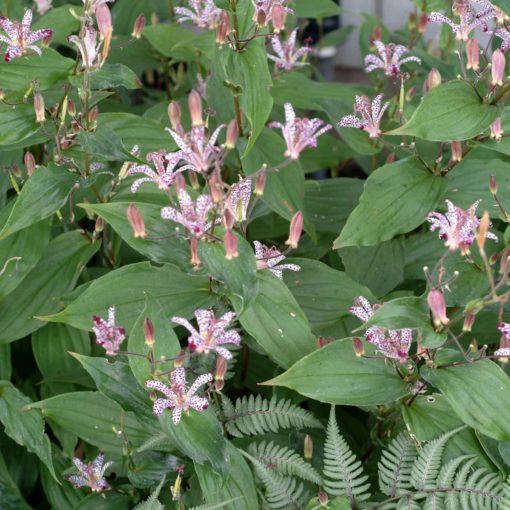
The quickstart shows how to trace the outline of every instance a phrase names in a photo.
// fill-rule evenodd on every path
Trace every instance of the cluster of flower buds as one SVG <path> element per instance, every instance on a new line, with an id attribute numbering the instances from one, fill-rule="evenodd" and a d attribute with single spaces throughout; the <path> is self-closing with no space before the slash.
<path id="1" fill-rule="evenodd" d="M 255 5 L 255 10 L 253 19 L 259 28 L 266 27 L 271 23 L 275 33 L 278 33 L 285 28 L 285 24 L 286 16 L 293 13 L 292 9 L 286 6 L 286 0 L 251 0 Z"/>

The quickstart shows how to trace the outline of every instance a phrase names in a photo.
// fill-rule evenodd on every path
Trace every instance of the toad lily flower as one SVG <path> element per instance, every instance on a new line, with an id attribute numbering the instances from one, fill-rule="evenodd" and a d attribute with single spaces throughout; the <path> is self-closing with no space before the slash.
<path id="1" fill-rule="evenodd" d="M 89 487 L 94 492 L 102 492 L 110 487 L 104 478 L 104 474 L 113 461 L 104 463 L 105 455 L 101 452 L 91 463 L 85 463 L 77 458 L 73 458 L 73 462 L 80 474 L 76 475 L 66 475 L 64 478 L 73 484 L 76 488 Z"/>
<path id="2" fill-rule="evenodd" d="M 227 330 L 227 328 L 235 317 L 235 312 L 229 312 L 226 313 L 218 319 L 216 319 L 213 311 L 209 310 L 197 309 L 195 315 L 199 328 L 198 332 L 185 318 L 179 317 L 171 317 L 173 322 L 186 328 L 192 334 L 188 339 L 188 344 L 191 352 L 195 352 L 199 354 L 208 354 L 212 351 L 215 351 L 226 360 L 230 360 L 233 356 L 228 349 L 221 346 L 225 344 L 231 344 L 240 345 L 241 338 L 238 332 L 234 330 Z"/>
<path id="3" fill-rule="evenodd" d="M 380 128 L 380 123 L 385 111 L 389 105 L 388 101 L 381 107 L 383 95 L 379 94 L 371 103 L 367 96 L 356 96 L 356 99 L 353 112 L 361 114 L 361 119 L 355 115 L 348 115 L 343 117 L 338 123 L 338 126 L 356 128 L 366 131 L 371 139 L 379 138 L 382 132 Z"/>
<path id="4" fill-rule="evenodd" d="M 460 248 L 463 253 L 467 252 L 469 247 L 475 239 L 475 232 L 480 224 L 480 220 L 476 217 L 475 212 L 480 201 L 475 202 L 467 211 L 453 205 L 449 200 L 445 200 L 449 211 L 444 215 L 434 211 L 427 216 L 427 221 L 431 223 L 431 231 L 439 230 L 439 238 L 446 241 L 445 245 L 450 251 L 454 251 Z M 498 241 L 498 237 L 489 231 L 485 237 Z"/>
<path id="5" fill-rule="evenodd" d="M 498 328 L 502 334 L 500 342 L 500 347 L 493 353 L 498 356 L 510 357 L 510 323 L 501 322 L 498 326 Z"/>
<path id="6" fill-rule="evenodd" d="M 35 2 L 38 14 L 42 15 L 44 14 L 51 8 L 53 0 L 35 0 Z"/>
<path id="7" fill-rule="evenodd" d="M 112 356 L 117 355 L 120 345 L 125 340 L 125 329 L 122 327 L 116 326 L 115 321 L 115 307 L 111 306 L 108 310 L 108 321 L 98 316 L 93 316 L 93 321 L 95 324 L 92 329 L 96 337 L 96 343 L 105 349 L 107 355 Z"/>
<path id="8" fill-rule="evenodd" d="M 268 55 L 269 59 L 275 62 L 277 67 L 289 71 L 296 67 L 308 65 L 306 62 L 298 62 L 302 57 L 311 51 L 311 49 L 305 46 L 300 48 L 296 48 L 296 40 L 298 28 L 297 28 L 290 34 L 288 41 L 281 42 L 278 36 L 274 35 L 271 39 L 271 44 L 276 55 Z"/>
<path id="9" fill-rule="evenodd" d="M 8 62 L 19 56 L 25 55 L 28 49 L 35 51 L 38 55 L 42 55 L 42 50 L 38 47 L 34 45 L 34 43 L 45 38 L 50 38 L 53 32 L 51 29 L 42 29 L 31 32 L 32 10 L 27 10 L 24 15 L 21 23 L 10 20 L 4 16 L 0 16 L 0 27 L 8 36 L 0 35 L 0 42 L 6 43 L 8 47 L 4 57 L 5 61 Z"/>
<path id="10" fill-rule="evenodd" d="M 136 164 L 131 166 L 126 174 L 130 176 L 141 173 L 145 174 L 148 177 L 142 177 L 135 180 L 131 186 L 131 190 L 134 194 L 144 182 L 154 182 L 160 190 L 168 191 L 172 185 L 177 174 L 184 171 L 193 168 L 188 165 L 175 170 L 175 168 L 181 159 L 181 153 L 179 152 L 168 154 L 164 149 L 158 150 L 160 151 L 148 153 L 146 158 L 148 162 L 152 162 L 157 171 L 154 171 L 149 165 L 140 165 Z"/>
<path id="11" fill-rule="evenodd" d="M 506 53 L 510 48 L 510 31 L 505 27 L 498 29 L 494 31 L 494 35 L 498 37 L 503 41 L 500 49 L 504 53 Z"/>
<path id="12" fill-rule="evenodd" d="M 97 43 L 97 31 L 90 25 L 85 28 L 85 35 L 82 39 L 75 35 L 70 36 L 67 40 L 77 46 L 81 54 L 83 66 L 84 68 L 89 69 L 93 67 L 100 52 L 100 44 Z"/>
<path id="13" fill-rule="evenodd" d="M 225 202 L 225 209 L 229 209 L 237 222 L 244 222 L 247 218 L 247 211 L 251 196 L 252 184 L 251 179 L 244 178 L 240 177 L 239 182 L 232 185 L 229 193 Z"/>
<path id="14" fill-rule="evenodd" d="M 385 357 L 403 362 L 407 360 L 410 347 L 412 343 L 412 330 L 408 328 L 404 328 L 399 330 L 388 330 L 376 326 L 372 326 L 366 330 L 365 335 L 366 340 L 376 346 L 378 351 L 382 353 Z M 367 322 L 374 313 L 375 309 L 364 296 L 360 296 L 354 300 L 354 305 L 349 311 L 364 322 Z"/>
<path id="15" fill-rule="evenodd" d="M 257 269 L 260 270 L 268 269 L 272 273 L 281 280 L 283 279 L 283 270 L 300 271 L 301 267 L 295 264 L 278 264 L 287 258 L 274 246 L 269 248 L 258 241 L 254 241 L 255 254 L 257 263 Z"/>
<path id="16" fill-rule="evenodd" d="M 191 8 L 177 7 L 175 9 L 176 14 L 182 16 L 178 20 L 179 24 L 189 20 L 199 27 L 207 29 L 211 29 L 217 26 L 221 12 L 221 9 L 217 8 L 213 0 L 189 0 L 189 4 Z"/>
<path id="17" fill-rule="evenodd" d="M 161 210 L 161 215 L 163 219 L 168 219 L 181 224 L 191 233 L 194 238 L 199 239 L 208 231 L 212 224 L 208 222 L 209 213 L 214 207 L 214 203 L 212 199 L 209 195 L 200 195 L 196 201 L 192 201 L 190 195 L 184 190 L 180 190 L 178 197 L 180 207 L 180 211 L 171 207 L 166 207 Z"/>
<path id="18" fill-rule="evenodd" d="M 400 71 L 401 65 L 411 61 L 421 64 L 421 60 L 417 57 L 411 56 L 401 59 L 401 56 L 409 52 L 409 49 L 402 45 L 396 45 L 392 43 L 386 45 L 379 40 L 375 40 L 374 43 L 380 56 L 381 57 L 371 54 L 366 56 L 364 62 L 366 72 L 371 72 L 379 68 L 385 71 L 386 76 L 392 77 L 396 77 Z"/>
<path id="19" fill-rule="evenodd" d="M 282 28 L 282 22 L 286 14 L 293 14 L 294 11 L 286 6 L 286 0 L 251 0 L 255 8 L 253 19 L 259 27 L 266 26 L 272 21 L 276 32 L 278 32 Z"/>
<path id="20" fill-rule="evenodd" d="M 208 407 L 208 402 L 206 398 L 194 395 L 201 386 L 213 380 L 213 375 L 210 373 L 199 376 L 190 388 L 187 387 L 185 369 L 181 367 L 173 370 L 170 376 L 171 383 L 170 387 L 161 382 L 153 380 L 149 380 L 145 382 L 146 387 L 160 392 L 167 398 L 159 398 L 155 400 L 153 407 L 153 413 L 159 418 L 167 408 L 172 409 L 172 420 L 174 425 L 178 425 L 181 419 L 182 412 L 188 412 L 190 408 L 200 411 L 205 411 Z"/>
<path id="21" fill-rule="evenodd" d="M 294 160 L 298 160 L 302 151 L 308 147 L 317 148 L 317 138 L 332 128 L 332 126 L 317 118 L 310 119 L 306 118 L 296 118 L 293 106 L 289 103 L 284 104 L 286 123 L 282 124 L 278 122 L 272 122 L 268 124 L 268 128 L 277 128 L 281 129 L 287 146 L 287 149 L 284 155 Z"/>

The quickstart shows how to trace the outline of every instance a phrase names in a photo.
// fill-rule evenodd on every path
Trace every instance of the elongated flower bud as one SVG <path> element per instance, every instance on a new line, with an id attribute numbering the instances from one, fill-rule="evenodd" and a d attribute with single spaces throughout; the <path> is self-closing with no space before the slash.
<path id="1" fill-rule="evenodd" d="M 179 173 L 175 175 L 174 179 L 174 183 L 173 185 L 177 193 L 177 194 L 182 190 L 186 190 L 186 182 L 184 177 L 182 173 Z"/>
<path id="2" fill-rule="evenodd" d="M 24 162 L 29 178 L 35 172 L 36 166 L 35 158 L 31 152 L 27 151 L 24 156 Z"/>
<path id="3" fill-rule="evenodd" d="M 112 27 L 112 19 L 110 10 L 106 3 L 102 3 L 95 9 L 95 14 L 99 31 L 103 38 L 111 31 Z"/>
<path id="4" fill-rule="evenodd" d="M 143 325 L 145 340 L 145 344 L 151 349 L 155 342 L 155 332 L 153 323 L 149 318 L 145 318 L 144 321 Z"/>
<path id="5" fill-rule="evenodd" d="M 224 211 L 223 215 L 222 222 L 224 226 L 227 230 L 231 230 L 236 220 L 235 217 L 234 213 L 227 207 Z"/>
<path id="6" fill-rule="evenodd" d="M 302 214 L 299 210 L 292 218 L 289 230 L 289 237 L 285 243 L 287 245 L 293 249 L 296 249 L 298 246 L 300 238 L 302 233 L 303 225 L 303 218 Z"/>
<path id="7" fill-rule="evenodd" d="M 473 324 L 474 324 L 475 320 L 475 315 L 471 313 L 467 313 L 464 320 L 462 330 L 464 332 L 471 332 Z"/>
<path id="8" fill-rule="evenodd" d="M 494 175 L 491 175 L 489 179 L 489 185 L 491 193 L 495 195 L 495 193 L 496 195 L 498 190 L 496 178 Z"/>
<path id="9" fill-rule="evenodd" d="M 475 37 L 469 40 L 466 47 L 467 59 L 467 70 L 471 69 L 475 71 L 479 71 L 479 64 L 480 50 L 479 45 Z"/>
<path id="10" fill-rule="evenodd" d="M 329 498 L 327 493 L 326 492 L 321 490 L 321 491 L 318 492 L 318 499 L 320 504 L 325 507 L 328 505 Z"/>
<path id="11" fill-rule="evenodd" d="M 311 460 L 313 457 L 313 441 L 312 437 L 308 434 L 306 434 L 304 440 L 304 456 L 305 460 Z"/>
<path id="12" fill-rule="evenodd" d="M 460 141 L 452 141 L 451 144 L 451 161 L 456 162 L 457 162 L 461 161 L 463 157 L 462 144 Z"/>
<path id="13" fill-rule="evenodd" d="M 215 169 L 212 173 L 210 178 L 208 182 L 209 186 L 210 194 L 214 202 L 218 203 L 222 201 L 224 197 L 223 188 L 223 184 L 219 170 Z"/>
<path id="14" fill-rule="evenodd" d="M 201 263 L 198 252 L 198 241 L 196 238 L 192 238 L 190 242 L 191 258 L 191 262 L 193 266 L 198 268 L 201 264 Z"/>
<path id="15" fill-rule="evenodd" d="M 428 23 L 428 16 L 427 12 L 422 12 L 419 19 L 418 29 L 419 33 L 425 33 Z"/>
<path id="16" fill-rule="evenodd" d="M 181 121 L 182 111 L 180 104 L 176 101 L 172 101 L 168 107 L 168 114 L 173 130 L 177 132 L 178 134 L 182 134 L 184 131 L 182 127 Z"/>
<path id="17" fill-rule="evenodd" d="M 364 347 L 363 343 L 361 339 L 357 337 L 354 337 L 352 341 L 353 349 L 357 357 L 362 357 L 365 353 Z"/>
<path id="18" fill-rule="evenodd" d="M 429 91 L 438 86 L 442 84 L 442 78 L 440 72 L 435 68 L 433 68 L 429 73 L 425 82 L 423 90 L 424 94 L 428 93 Z"/>
<path id="19" fill-rule="evenodd" d="M 264 192 L 265 187 L 267 178 L 267 173 L 265 167 L 257 176 L 255 184 L 254 194 L 258 196 L 262 196 Z"/>
<path id="20" fill-rule="evenodd" d="M 192 126 L 201 126 L 205 123 L 203 122 L 202 109 L 202 101 L 200 95 L 196 90 L 192 90 L 188 97 L 189 109 L 191 117 L 192 122 Z"/>
<path id="21" fill-rule="evenodd" d="M 286 11 L 283 5 L 279 4 L 275 4 L 272 10 L 272 20 L 273 28 L 275 33 L 279 33 L 283 29 L 285 28 Z"/>
<path id="22" fill-rule="evenodd" d="M 90 125 L 94 125 L 97 119 L 98 111 L 98 106 L 96 105 L 89 111 L 88 116 L 88 121 Z"/>
<path id="23" fill-rule="evenodd" d="M 267 19 L 265 11 L 263 9 L 259 9 L 256 14 L 256 23 L 259 28 L 261 28 L 265 26 L 267 21 Z"/>
<path id="24" fill-rule="evenodd" d="M 216 42 L 221 45 L 223 45 L 231 31 L 230 17 L 228 11 L 222 10 L 219 17 L 219 22 L 216 31 Z"/>
<path id="25" fill-rule="evenodd" d="M 232 120 L 229 124 L 227 130 L 226 140 L 225 145 L 228 149 L 234 149 L 236 144 L 239 133 L 238 125 L 236 120 Z"/>
<path id="26" fill-rule="evenodd" d="M 131 34 L 134 39 L 140 39 L 141 36 L 145 27 L 146 19 L 144 14 L 140 14 L 136 19 L 134 25 L 132 34 Z"/>
<path id="27" fill-rule="evenodd" d="M 94 228 L 94 232 L 98 234 L 102 232 L 104 229 L 105 223 L 104 218 L 100 217 L 99 216 L 96 220 Z"/>
<path id="28" fill-rule="evenodd" d="M 238 240 L 236 235 L 231 230 L 227 230 L 224 235 L 224 245 L 226 253 L 225 258 L 228 260 L 239 257 L 238 246 Z"/>
<path id="29" fill-rule="evenodd" d="M 429 293 L 427 297 L 427 301 L 432 315 L 432 319 L 435 327 L 448 324 L 449 320 L 446 314 L 446 305 L 443 293 L 438 289 L 432 289 Z"/>
<path id="30" fill-rule="evenodd" d="M 502 122 L 500 116 L 491 126 L 491 133 L 490 135 L 491 139 L 495 139 L 498 143 L 502 140 L 502 136 L 504 132 L 502 126 Z"/>
<path id="31" fill-rule="evenodd" d="M 71 117 L 74 117 L 76 114 L 76 107 L 75 102 L 71 99 L 69 99 L 68 102 L 68 112 Z"/>
<path id="32" fill-rule="evenodd" d="M 36 120 L 39 123 L 44 123 L 46 119 L 45 118 L 45 106 L 44 99 L 42 95 L 38 90 L 34 94 L 34 108 L 35 112 Z"/>
<path id="33" fill-rule="evenodd" d="M 227 370 L 228 364 L 226 359 L 221 356 L 218 356 L 216 362 L 216 367 L 214 379 L 215 379 L 215 387 L 216 391 L 221 391 L 224 386 L 224 378 Z"/>
<path id="34" fill-rule="evenodd" d="M 491 84 L 494 86 L 502 86 L 505 79 L 505 75 L 506 59 L 504 53 L 500 49 L 496 49 L 492 55 L 492 64 L 491 68 L 492 80 Z"/>
<path id="35" fill-rule="evenodd" d="M 147 234 L 145 228 L 144 222 L 141 214 L 139 210 L 135 204 L 131 203 L 128 207 L 127 212 L 127 216 L 133 230 L 135 238 L 143 238 L 147 237 Z"/>
<path id="36" fill-rule="evenodd" d="M 382 30 L 380 26 L 375 26 L 370 36 L 370 46 L 371 48 L 375 48 L 374 42 L 376 41 L 380 41 L 382 38 Z"/>
<path id="37" fill-rule="evenodd" d="M 321 348 L 333 342 L 335 338 L 331 337 L 327 337 L 319 336 L 317 338 L 317 347 L 320 348 Z"/>
<path id="38" fill-rule="evenodd" d="M 477 242 L 480 250 L 483 251 L 485 243 L 490 226 L 490 214 L 485 210 L 480 221 L 480 224 L 478 229 Z"/>

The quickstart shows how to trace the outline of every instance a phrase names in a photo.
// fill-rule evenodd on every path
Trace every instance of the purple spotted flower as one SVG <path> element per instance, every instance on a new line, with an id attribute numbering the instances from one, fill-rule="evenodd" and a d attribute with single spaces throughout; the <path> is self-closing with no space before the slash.
<path id="1" fill-rule="evenodd" d="M 209 213 L 214 207 L 214 203 L 212 199 L 209 195 L 200 195 L 195 202 L 185 190 L 180 190 L 178 197 L 180 210 L 170 207 L 164 207 L 161 211 L 161 217 L 181 224 L 191 233 L 194 238 L 199 239 L 210 229 L 212 225 L 208 220 Z M 218 218 L 217 222 L 221 221 Z"/>
<path id="2" fill-rule="evenodd" d="M 213 375 L 210 373 L 199 376 L 190 388 L 187 388 L 185 368 L 175 368 L 171 373 L 170 378 L 171 385 L 169 386 L 161 382 L 153 380 L 149 380 L 145 382 L 146 387 L 160 392 L 167 398 L 160 398 L 156 399 L 153 405 L 153 412 L 158 418 L 162 415 L 164 410 L 168 408 L 172 410 L 172 419 L 174 424 L 178 426 L 183 411 L 188 412 L 190 408 L 200 411 L 205 411 L 208 407 L 208 399 L 194 395 L 201 386 L 213 380 Z"/>
<path id="3" fill-rule="evenodd" d="M 73 458 L 73 462 L 80 474 L 75 475 L 66 475 L 64 478 L 73 484 L 76 488 L 89 487 L 94 492 L 102 492 L 110 487 L 103 476 L 108 467 L 113 464 L 113 460 L 104 464 L 105 455 L 101 452 L 94 460 L 89 463 L 85 463 L 77 458 Z"/>
<path id="4" fill-rule="evenodd" d="M 83 67 L 89 69 L 94 66 L 100 53 L 100 43 L 97 42 L 97 32 L 92 25 L 88 25 L 85 29 L 85 33 L 83 38 L 73 35 L 68 38 L 69 41 L 77 46 L 81 54 Z"/>
<path id="5" fill-rule="evenodd" d="M 276 19 L 281 13 L 288 14 L 294 14 L 293 10 L 286 6 L 287 0 L 251 0 L 255 8 L 253 19 L 259 26 L 265 26 L 274 20 L 279 27 L 280 23 Z"/>
<path id="6" fill-rule="evenodd" d="M 361 114 L 361 119 L 356 115 L 348 115 L 343 117 L 338 123 L 339 126 L 344 127 L 357 128 L 366 131 L 371 139 L 378 139 L 382 132 L 380 128 L 380 123 L 385 111 L 389 105 L 387 101 L 381 108 L 383 94 L 379 94 L 371 103 L 367 96 L 356 96 L 354 108 L 354 112 Z"/>
<path id="7" fill-rule="evenodd" d="M 378 351 L 382 353 L 385 357 L 403 362 L 407 360 L 412 341 L 412 330 L 408 328 L 396 330 L 389 330 L 376 326 L 372 326 L 366 330 L 365 335 L 366 340 L 376 346 Z M 372 306 L 364 296 L 359 296 L 354 301 L 354 305 L 349 311 L 363 322 L 367 322 L 372 316 L 378 305 Z"/>
<path id="8" fill-rule="evenodd" d="M 453 205 L 449 200 L 446 200 L 448 210 L 445 215 L 434 211 L 427 216 L 427 221 L 431 223 L 431 231 L 439 230 L 439 238 L 445 241 L 445 246 L 454 251 L 460 248 L 462 252 L 467 252 L 469 247 L 475 239 L 476 231 L 481 221 L 476 217 L 475 211 L 480 201 L 475 202 L 467 211 Z M 497 241 L 498 237 L 489 231 L 485 237 Z"/>
<path id="9" fill-rule="evenodd" d="M 498 326 L 498 328 L 502 334 L 500 342 L 500 347 L 493 353 L 497 356 L 510 357 L 510 323 L 501 322 Z"/>
<path id="10" fill-rule="evenodd" d="M 96 343 L 105 349 L 107 355 L 112 356 L 117 355 L 119 348 L 125 337 L 125 329 L 122 327 L 116 326 L 115 319 L 115 307 L 111 306 L 108 310 L 108 319 L 106 320 L 98 316 L 93 316 L 94 325 L 92 329 L 96 337 Z"/>
<path id="11" fill-rule="evenodd" d="M 287 41 L 281 41 L 277 34 L 271 38 L 271 45 L 276 55 L 269 54 L 268 58 L 276 63 L 276 67 L 289 71 L 296 67 L 307 65 L 307 62 L 298 62 L 302 57 L 312 50 L 306 46 L 299 48 L 296 47 L 296 40 L 298 29 L 296 28 L 290 35 Z"/>
<path id="12" fill-rule="evenodd" d="M 131 190 L 134 194 L 144 182 L 154 182 L 161 190 L 168 191 L 172 185 L 177 174 L 188 169 L 192 169 L 190 165 L 183 166 L 175 170 L 175 168 L 181 160 L 181 152 L 168 153 L 163 149 L 156 152 L 151 152 L 147 154 L 147 161 L 153 164 L 156 170 L 147 165 L 140 165 L 136 164 L 131 166 L 126 175 L 133 175 L 141 173 L 147 176 L 136 179 L 131 186 Z"/>
<path id="13" fill-rule="evenodd" d="M 284 104 L 286 123 L 282 124 L 278 122 L 272 122 L 268 124 L 268 128 L 277 128 L 281 129 L 287 146 L 287 149 L 284 155 L 294 160 L 299 159 L 301 152 L 308 147 L 317 148 L 317 138 L 332 128 L 332 126 L 317 118 L 310 119 L 306 118 L 296 118 L 293 106 L 289 103 Z"/>
<path id="14" fill-rule="evenodd" d="M 510 31 L 505 27 L 501 28 L 498 28 L 498 29 L 494 31 L 494 35 L 498 37 L 503 41 L 501 45 L 501 51 L 506 52 L 510 49 Z"/>
<path id="15" fill-rule="evenodd" d="M 461 41 L 467 42 L 471 33 L 476 27 L 481 26 L 484 31 L 488 30 L 487 21 L 491 19 L 495 16 L 495 11 L 490 9 L 481 10 L 477 15 L 471 5 L 469 0 L 460 0 L 454 4 L 453 9 L 460 18 L 459 23 L 456 23 L 442 13 L 437 12 L 433 12 L 428 16 L 428 21 L 434 23 L 445 23 L 449 25 L 454 33 L 456 38 Z M 478 0 L 476 3 L 481 4 L 488 4 L 488 2 Z"/>
<path id="16" fill-rule="evenodd" d="M 380 56 L 381 57 L 371 54 L 366 56 L 364 62 L 366 72 L 371 72 L 379 68 L 385 71 L 386 76 L 392 77 L 396 77 L 400 71 L 401 65 L 411 61 L 421 64 L 421 60 L 417 57 L 411 56 L 405 58 L 401 58 L 404 54 L 409 52 L 409 49 L 402 45 L 397 45 L 390 43 L 386 45 L 379 40 L 375 40 L 374 43 Z"/>
<path id="17" fill-rule="evenodd" d="M 51 29 L 42 29 L 31 32 L 32 10 L 26 10 L 21 22 L 12 21 L 3 16 L 0 16 L 0 27 L 8 36 L 0 35 L 0 42 L 5 42 L 8 46 L 4 58 L 7 63 L 17 57 L 24 55 L 29 48 L 41 56 L 42 50 L 33 43 L 46 38 L 50 38 L 53 32 Z"/>
<path id="18" fill-rule="evenodd" d="M 216 351 L 218 355 L 229 361 L 232 357 L 230 351 L 221 345 L 228 344 L 240 345 L 241 338 L 238 332 L 232 329 L 227 330 L 229 325 L 235 317 L 235 312 L 228 312 L 216 319 L 213 310 L 207 310 L 199 309 L 195 311 L 195 315 L 199 329 L 198 332 L 185 318 L 179 317 L 171 317 L 173 322 L 186 328 L 192 334 L 188 339 L 188 343 L 190 351 L 200 354 L 208 354 L 212 351 Z"/>
<path id="19" fill-rule="evenodd" d="M 258 241 L 253 241 L 256 259 L 257 269 L 260 270 L 268 269 L 272 273 L 281 280 L 283 279 L 283 270 L 300 271 L 301 267 L 295 264 L 278 264 L 287 258 L 274 246 L 269 248 Z"/>
<path id="20" fill-rule="evenodd" d="M 247 211 L 251 196 L 252 186 L 251 179 L 239 177 L 239 183 L 235 183 L 231 186 L 230 191 L 225 202 L 225 209 L 229 209 L 237 222 L 242 222 L 246 220 L 247 216 Z"/>
<path id="21" fill-rule="evenodd" d="M 181 23 L 188 20 L 195 24 L 196 26 L 207 29 L 215 28 L 217 26 L 221 9 L 217 8 L 213 0 L 189 0 L 189 4 L 190 8 L 180 7 L 176 7 L 175 10 L 176 14 L 180 15 L 177 21 Z"/>
<path id="22" fill-rule="evenodd" d="M 35 0 L 35 2 L 38 14 L 42 15 L 46 13 L 52 6 L 52 1 L 54 0 Z"/>

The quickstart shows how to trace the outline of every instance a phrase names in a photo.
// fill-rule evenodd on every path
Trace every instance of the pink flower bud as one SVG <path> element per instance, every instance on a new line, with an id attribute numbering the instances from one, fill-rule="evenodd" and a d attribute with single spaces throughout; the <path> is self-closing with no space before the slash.
<path id="1" fill-rule="evenodd" d="M 272 20 L 273 28 L 275 33 L 279 33 L 285 27 L 286 11 L 283 5 L 279 4 L 275 4 L 272 10 Z"/>
<path id="2" fill-rule="evenodd" d="M 496 49 L 492 55 L 492 65 L 491 70 L 492 76 L 492 80 L 491 84 L 494 86 L 500 85 L 499 86 L 503 85 L 505 76 L 506 59 L 504 53 L 500 49 Z"/>
<path id="3" fill-rule="evenodd" d="M 89 111 L 88 116 L 88 120 L 89 124 L 93 125 L 96 122 L 98 113 L 98 106 L 96 105 Z"/>
<path id="4" fill-rule="evenodd" d="M 370 46 L 374 48 L 375 48 L 374 42 L 376 41 L 380 41 L 382 37 L 382 30 L 380 26 L 375 26 L 370 36 Z"/>
<path id="5" fill-rule="evenodd" d="M 192 122 L 192 126 L 201 126 L 205 123 L 203 121 L 202 110 L 202 102 L 201 98 L 199 94 L 196 90 L 192 90 L 189 95 L 188 100 L 190 113 Z"/>
<path id="6" fill-rule="evenodd" d="M 419 33 L 425 33 L 428 23 L 428 15 L 426 12 L 422 12 L 419 19 L 418 29 Z"/>
<path id="7" fill-rule="evenodd" d="M 405 98 L 407 102 L 411 101 L 415 94 L 416 94 L 417 88 L 416 86 L 412 86 L 407 92 L 405 96 Z"/>
<path id="8" fill-rule="evenodd" d="M 357 337 L 354 337 L 352 341 L 353 349 L 357 357 L 362 357 L 365 353 L 364 347 L 363 343 L 361 339 Z"/>
<path id="9" fill-rule="evenodd" d="M 216 360 L 216 367 L 214 379 L 215 379 L 215 387 L 216 391 L 221 391 L 224 386 L 224 378 L 227 371 L 228 365 L 227 360 L 221 356 L 218 356 Z"/>
<path id="10" fill-rule="evenodd" d="M 387 157 L 386 160 L 386 164 L 390 164 L 395 162 L 397 158 L 395 153 L 391 152 Z"/>
<path id="11" fill-rule="evenodd" d="M 190 240 L 191 261 L 192 265 L 197 268 L 201 265 L 201 263 L 198 252 L 198 239 L 194 238 Z"/>
<path id="12" fill-rule="evenodd" d="M 446 305 L 443 293 L 438 289 L 432 289 L 429 293 L 427 297 L 427 301 L 432 315 L 433 322 L 435 327 L 448 324 L 449 320 L 446 314 Z"/>
<path id="13" fill-rule="evenodd" d="M 236 235 L 231 230 L 227 230 L 224 235 L 224 245 L 226 253 L 225 258 L 228 260 L 239 257 L 238 246 L 238 240 Z"/>
<path id="14" fill-rule="evenodd" d="M 256 23 L 259 28 L 263 27 L 265 26 L 267 21 L 265 12 L 263 9 L 259 9 L 256 14 Z"/>
<path id="15" fill-rule="evenodd" d="M 479 71 L 479 62 L 480 52 L 479 45 L 475 37 L 469 40 L 466 47 L 467 59 L 467 70 L 471 69 L 475 71 Z"/>
<path id="16" fill-rule="evenodd" d="M 228 11 L 222 10 L 219 17 L 219 22 L 217 27 L 216 36 L 216 42 L 221 45 L 223 45 L 231 31 L 230 17 Z"/>
<path id="17" fill-rule="evenodd" d="M 181 122 L 182 110 L 180 104 L 176 101 L 172 101 L 169 105 L 168 110 L 168 114 L 173 130 L 177 132 L 181 136 L 184 132 Z"/>
<path id="18" fill-rule="evenodd" d="M 435 68 L 433 68 L 429 73 L 426 80 L 424 84 L 423 90 L 424 94 L 428 93 L 430 90 L 442 84 L 442 78 L 440 72 Z"/>
<path id="19" fill-rule="evenodd" d="M 264 192 L 265 187 L 267 178 L 267 173 L 265 169 L 265 167 L 257 176 L 255 184 L 255 188 L 254 193 L 258 196 L 262 196 Z"/>
<path id="20" fill-rule="evenodd" d="M 324 491 L 319 491 L 318 496 L 319 503 L 323 506 L 326 506 L 328 503 L 329 499 L 328 494 Z"/>
<path id="21" fill-rule="evenodd" d="M 462 331 L 465 332 L 471 332 L 473 326 L 475 321 L 475 315 L 471 313 L 467 313 L 463 323 Z"/>
<path id="22" fill-rule="evenodd" d="M 140 14 L 136 19 L 134 24 L 133 31 L 131 35 L 134 39 L 140 39 L 141 36 L 145 27 L 146 21 L 145 16 L 144 14 Z"/>
<path id="23" fill-rule="evenodd" d="M 219 170 L 215 169 L 212 173 L 209 179 L 208 183 L 211 197 L 216 204 L 222 201 L 224 197 L 224 192 L 223 194 L 224 187 Z"/>
<path id="24" fill-rule="evenodd" d="M 143 238 L 147 237 L 147 235 L 143 219 L 139 210 L 135 204 L 131 203 L 128 207 L 127 212 L 127 216 L 133 230 L 135 238 Z"/>
<path id="25" fill-rule="evenodd" d="M 144 319 L 143 327 L 145 339 L 145 344 L 151 349 L 155 342 L 155 334 L 153 322 L 148 318 Z"/>
<path id="26" fill-rule="evenodd" d="M 42 40 L 42 46 L 45 47 L 49 47 L 52 41 L 53 37 L 53 30 L 51 30 L 47 29 L 45 35 Z"/>
<path id="27" fill-rule="evenodd" d="M 493 175 L 491 175 L 489 179 L 489 185 L 491 193 L 495 195 L 497 192 L 498 191 L 496 177 Z"/>
<path id="28" fill-rule="evenodd" d="M 36 166 L 35 158 L 31 152 L 27 151 L 24 156 L 24 162 L 29 178 L 35 172 Z"/>
<path id="29" fill-rule="evenodd" d="M 504 132 L 502 125 L 501 117 L 499 117 L 491 126 L 491 136 L 490 134 L 491 139 L 495 139 L 498 143 L 502 140 L 502 136 Z"/>
<path id="30" fill-rule="evenodd" d="M 317 338 L 317 347 L 320 348 L 321 348 L 333 342 L 335 338 L 331 337 L 327 337 L 319 336 Z"/>
<path id="31" fill-rule="evenodd" d="M 306 434 L 304 440 L 304 456 L 305 460 L 311 460 L 313 457 L 313 441 L 312 437 L 308 434 Z"/>
<path id="32" fill-rule="evenodd" d="M 112 19 L 110 10 L 106 3 L 102 3 L 95 9 L 95 14 L 99 31 L 102 36 L 105 38 L 112 29 Z"/>
<path id="33" fill-rule="evenodd" d="M 68 112 L 70 116 L 74 117 L 76 114 L 76 106 L 73 100 L 71 99 L 69 99 L 68 104 Z"/>
<path id="34" fill-rule="evenodd" d="M 451 161 L 456 162 L 458 162 L 462 160 L 463 156 L 462 147 L 462 143 L 459 141 L 452 141 L 451 144 Z"/>
<path id="35" fill-rule="evenodd" d="M 105 223 L 104 218 L 100 217 L 99 216 L 96 220 L 94 228 L 94 232 L 99 234 L 100 233 L 104 230 L 104 227 Z"/>
<path id="36" fill-rule="evenodd" d="M 234 213 L 228 208 L 227 207 L 224 211 L 223 215 L 222 222 L 224 226 L 227 230 L 231 230 L 236 220 L 235 217 Z"/>
<path id="37" fill-rule="evenodd" d="M 289 230 L 289 237 L 285 243 L 287 245 L 294 249 L 298 248 L 299 241 L 302 233 L 303 225 L 303 219 L 302 214 L 299 210 L 292 218 Z"/>
<path id="38" fill-rule="evenodd" d="M 225 146 L 229 149 L 234 149 L 236 144 L 239 133 L 238 125 L 236 120 L 232 120 L 229 124 L 227 130 L 226 141 Z"/>
<path id="39" fill-rule="evenodd" d="M 34 108 L 35 112 L 36 120 L 39 123 L 44 123 L 46 119 L 45 118 L 45 106 L 44 99 L 42 95 L 38 90 L 34 94 Z"/>

